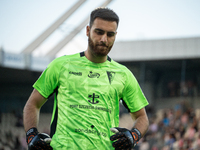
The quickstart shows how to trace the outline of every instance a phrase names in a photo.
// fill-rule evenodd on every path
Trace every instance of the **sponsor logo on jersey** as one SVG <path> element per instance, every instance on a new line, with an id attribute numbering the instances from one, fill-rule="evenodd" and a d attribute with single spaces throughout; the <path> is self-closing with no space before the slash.
<path id="1" fill-rule="evenodd" d="M 103 107 L 96 106 L 86 105 L 70 105 L 70 108 L 75 109 L 87 109 L 100 111 L 109 112 L 111 115 L 111 110 L 107 108 Z"/>
<path id="2" fill-rule="evenodd" d="M 90 72 L 88 75 L 89 78 L 99 78 L 100 74 L 99 73 L 95 73 L 91 71 Z"/>
<path id="3" fill-rule="evenodd" d="M 72 74 L 78 76 L 82 76 L 82 72 L 76 72 L 70 71 L 69 74 Z"/>
<path id="4" fill-rule="evenodd" d="M 111 71 L 107 71 L 107 75 L 109 80 L 110 85 L 113 80 L 115 75 L 115 72 Z"/>
<path id="5" fill-rule="evenodd" d="M 97 128 L 96 130 L 92 124 L 91 128 L 84 128 L 86 129 L 79 128 L 75 129 L 75 132 L 81 133 L 92 134 L 99 136 L 102 136 L 107 137 L 107 134 L 104 132 L 98 131 Z"/>
<path id="6" fill-rule="evenodd" d="M 92 95 L 88 95 L 89 98 L 92 98 L 92 100 L 88 100 L 88 102 L 92 103 L 90 104 L 96 104 L 100 102 L 96 100 L 96 101 L 94 100 L 100 97 L 97 95 L 96 96 L 94 92 Z"/>

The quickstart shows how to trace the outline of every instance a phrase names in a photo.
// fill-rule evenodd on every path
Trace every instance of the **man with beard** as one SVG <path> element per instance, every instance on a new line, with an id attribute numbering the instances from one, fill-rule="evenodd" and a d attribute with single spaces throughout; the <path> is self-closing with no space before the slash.
<path id="1" fill-rule="evenodd" d="M 119 19 L 117 15 L 113 10 L 106 8 L 98 8 L 91 12 L 90 19 L 90 23 L 86 28 L 86 34 L 88 37 L 88 46 L 86 50 L 80 53 L 57 58 L 51 62 L 33 86 L 34 89 L 27 102 L 24 108 L 24 126 L 26 133 L 28 146 L 30 150 L 35 149 L 54 149 L 58 150 L 62 149 L 77 150 L 91 150 L 132 149 L 140 139 L 146 132 L 149 124 L 145 109 L 148 103 L 137 81 L 132 73 L 124 66 L 111 59 L 108 55 L 115 41 Z M 51 132 L 50 137 L 46 134 L 38 132 L 37 127 L 39 120 L 39 115 L 40 109 L 52 93 L 54 93 L 54 106 L 51 124 Z M 122 128 L 118 127 L 119 123 L 119 102 L 121 99 L 135 121 L 132 129 Z"/>

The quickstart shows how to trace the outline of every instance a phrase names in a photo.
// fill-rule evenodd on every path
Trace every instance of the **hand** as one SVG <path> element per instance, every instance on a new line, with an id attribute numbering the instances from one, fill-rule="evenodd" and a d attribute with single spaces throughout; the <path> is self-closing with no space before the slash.
<path id="1" fill-rule="evenodd" d="M 36 150 L 40 149 L 41 150 L 53 150 L 53 149 L 50 145 L 51 139 L 49 135 L 45 133 L 38 133 L 37 129 L 36 128 L 33 128 L 29 129 L 29 130 L 26 135 L 27 139 L 28 146 L 28 150 Z"/>
<path id="2" fill-rule="evenodd" d="M 141 134 L 140 131 L 135 128 L 134 128 L 131 130 L 126 129 L 126 128 L 115 127 L 110 129 L 113 133 L 117 133 L 113 135 L 110 138 L 111 141 L 115 141 L 112 145 L 115 149 L 116 150 L 131 150 L 131 148 L 133 148 L 137 143 L 140 139 L 141 138 Z"/>

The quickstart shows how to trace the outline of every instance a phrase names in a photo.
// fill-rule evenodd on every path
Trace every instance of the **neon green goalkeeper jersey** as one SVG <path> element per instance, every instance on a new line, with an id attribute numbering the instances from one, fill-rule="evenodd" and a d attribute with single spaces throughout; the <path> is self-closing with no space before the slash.
<path id="1" fill-rule="evenodd" d="M 108 57 L 107 61 L 103 63 L 94 63 L 90 61 L 85 57 L 84 52 L 60 57 L 52 61 L 33 86 L 34 88 L 38 90 L 40 94 L 47 98 L 53 93 L 55 93 L 54 111 L 53 112 L 51 124 L 51 133 L 52 139 L 51 146 L 56 150 L 109 150 L 113 149 L 112 144 L 109 137 L 114 134 L 110 130 L 111 127 L 118 127 L 119 123 L 119 100 L 122 99 L 127 104 L 129 112 L 135 112 L 148 105 L 148 103 L 138 83 L 132 73 L 124 66 L 114 61 Z"/>

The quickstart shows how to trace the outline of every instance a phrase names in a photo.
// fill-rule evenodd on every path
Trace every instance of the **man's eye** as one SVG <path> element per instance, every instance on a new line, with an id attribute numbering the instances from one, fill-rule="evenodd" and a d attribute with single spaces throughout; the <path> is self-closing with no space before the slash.
<path id="1" fill-rule="evenodd" d="M 105 33 L 103 31 L 97 30 L 96 29 L 96 33 L 99 35 L 103 35 Z"/>
<path id="2" fill-rule="evenodd" d="M 111 37 L 115 35 L 115 33 L 113 32 L 108 32 L 107 35 L 109 37 Z"/>

